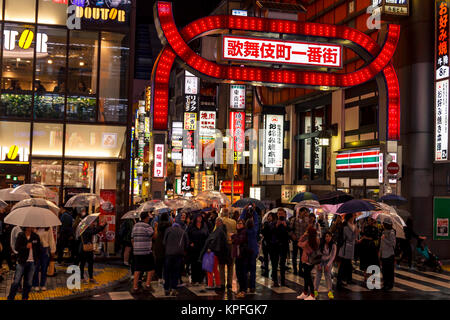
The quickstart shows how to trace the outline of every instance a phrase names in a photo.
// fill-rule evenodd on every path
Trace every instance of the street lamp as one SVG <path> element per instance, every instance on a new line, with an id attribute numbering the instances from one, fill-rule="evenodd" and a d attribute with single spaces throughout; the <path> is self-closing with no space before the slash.
<path id="1" fill-rule="evenodd" d="M 325 129 L 326 130 L 321 131 L 318 137 L 319 141 L 319 146 L 323 147 L 327 147 L 330 146 L 330 140 L 332 136 L 337 136 L 338 134 L 338 126 L 337 124 L 333 124 Z"/>

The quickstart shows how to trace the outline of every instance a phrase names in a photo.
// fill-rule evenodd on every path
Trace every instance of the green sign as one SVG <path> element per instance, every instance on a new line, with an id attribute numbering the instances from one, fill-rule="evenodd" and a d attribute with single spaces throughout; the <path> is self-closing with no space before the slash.
<path id="1" fill-rule="evenodd" d="M 10 180 L 11 179 L 11 175 L 6 175 L 6 179 Z"/>
<path id="2" fill-rule="evenodd" d="M 450 209 L 450 197 L 435 197 L 433 203 L 433 240 L 450 240 L 449 231 Z"/>

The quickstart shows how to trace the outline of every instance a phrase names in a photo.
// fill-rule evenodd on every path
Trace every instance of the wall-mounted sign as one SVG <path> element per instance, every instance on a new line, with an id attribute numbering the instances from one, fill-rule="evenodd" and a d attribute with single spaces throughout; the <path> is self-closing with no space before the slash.
<path id="1" fill-rule="evenodd" d="M 212 111 L 200 111 L 199 116 L 199 135 L 202 137 L 208 137 L 215 136 L 216 120 L 216 112 Z"/>
<path id="2" fill-rule="evenodd" d="M 214 190 L 214 175 L 202 175 L 202 191 L 209 191 Z"/>
<path id="3" fill-rule="evenodd" d="M 233 9 L 232 11 L 232 15 L 239 16 L 246 16 L 248 15 L 246 10 L 239 10 Z"/>
<path id="4" fill-rule="evenodd" d="M 199 93 L 198 86 L 199 79 L 198 78 L 194 76 L 190 76 L 191 74 L 186 72 L 185 75 L 185 94 L 189 94 L 196 95 Z"/>
<path id="5" fill-rule="evenodd" d="M 191 191 L 191 173 L 184 173 L 182 174 L 181 183 L 181 191 L 186 192 Z"/>
<path id="6" fill-rule="evenodd" d="M 234 181 L 233 184 L 233 193 L 236 194 L 243 194 L 244 192 L 244 182 L 242 181 Z M 222 181 L 221 184 L 221 192 L 227 194 L 231 194 L 232 192 L 232 182 L 228 180 L 226 181 Z"/>
<path id="7" fill-rule="evenodd" d="M 102 136 L 102 146 L 105 148 L 116 148 L 117 146 L 117 133 L 103 133 Z"/>
<path id="8" fill-rule="evenodd" d="M 367 150 L 350 151 L 340 152 L 337 156 L 336 163 L 336 167 L 337 171 L 348 171 L 371 170 L 379 170 L 379 156 L 380 152 L 379 149 L 371 149 Z"/>
<path id="9" fill-rule="evenodd" d="M 241 152 L 245 151 L 245 113 L 243 112 L 230 112 L 230 130 L 232 135 L 234 139 L 234 151 L 237 152 Z"/>
<path id="10" fill-rule="evenodd" d="M 265 128 L 264 151 L 264 166 L 267 168 L 283 168 L 283 150 L 284 128 L 284 115 L 265 115 Z"/>
<path id="11" fill-rule="evenodd" d="M 321 66 L 332 68 L 342 68 L 342 46 L 330 44 L 314 43 L 256 38 L 229 36 L 223 36 L 223 45 L 222 58 L 229 60 L 237 60 L 246 61 L 265 62 L 273 64 L 293 64 L 298 65 Z"/>
<path id="12" fill-rule="evenodd" d="M 198 100 L 198 95 L 190 94 L 186 94 L 185 97 L 185 112 L 197 112 L 198 110 L 199 103 Z"/>
<path id="13" fill-rule="evenodd" d="M 0 152 L 1 150 L 0 158 L 0 162 L 21 162 L 25 163 L 29 161 L 29 149 L 15 145 L 13 145 L 8 147 L 6 146 L 0 146 Z"/>
<path id="14" fill-rule="evenodd" d="M 295 195 L 301 192 L 306 192 L 307 190 L 307 186 L 303 185 L 282 185 L 281 192 L 281 202 L 284 203 L 289 203 L 289 200 Z"/>
<path id="15" fill-rule="evenodd" d="M 435 79 L 440 80 L 449 77 L 449 67 L 448 46 L 449 40 L 448 36 L 449 30 L 449 23 L 448 0 L 441 0 L 436 2 L 436 54 L 435 67 L 436 71 L 436 75 Z"/>
<path id="16" fill-rule="evenodd" d="M 444 161 L 448 160 L 448 145 L 449 123 L 449 79 L 443 80 L 436 83 L 435 112 L 435 161 Z"/>
<path id="17" fill-rule="evenodd" d="M 372 6 L 376 14 L 382 14 L 383 18 L 387 16 L 409 16 L 409 0 L 372 0 Z"/>
<path id="18" fill-rule="evenodd" d="M 3 30 L 4 40 L 4 46 L 5 50 L 10 51 L 15 51 L 16 45 L 21 49 L 26 50 L 30 48 L 32 43 L 35 39 L 34 31 L 29 29 L 25 29 L 20 35 L 18 31 L 10 30 Z M 47 53 L 47 49 L 48 35 L 45 33 L 36 33 L 36 53 Z"/>
<path id="19" fill-rule="evenodd" d="M 163 178 L 164 176 L 164 144 L 155 144 L 154 148 L 154 177 L 159 178 Z"/>
<path id="20" fill-rule="evenodd" d="M 122 27 L 129 24 L 129 17 L 131 9 L 131 0 L 70 0 L 69 6 L 75 6 L 75 12 L 69 10 L 68 24 L 74 18 L 80 19 L 81 21 L 82 28 L 95 26 L 96 27 Z"/>
<path id="21" fill-rule="evenodd" d="M 197 113 L 184 113 L 184 130 L 197 130 Z"/>
<path id="22" fill-rule="evenodd" d="M 245 108 L 246 90 L 246 86 L 244 85 L 231 85 L 230 88 L 230 108 L 244 110 Z"/>

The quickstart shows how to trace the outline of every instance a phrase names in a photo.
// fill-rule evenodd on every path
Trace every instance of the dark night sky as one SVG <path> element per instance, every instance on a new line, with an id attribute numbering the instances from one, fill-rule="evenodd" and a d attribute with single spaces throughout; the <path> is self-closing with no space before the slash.
<path id="1" fill-rule="evenodd" d="M 173 7 L 174 11 L 174 15 L 176 24 L 179 28 L 183 27 L 189 23 L 199 18 L 209 15 L 214 8 L 220 3 L 220 0 L 172 0 Z M 155 2 L 154 0 L 137 0 L 137 23 L 153 23 L 153 6 Z"/>

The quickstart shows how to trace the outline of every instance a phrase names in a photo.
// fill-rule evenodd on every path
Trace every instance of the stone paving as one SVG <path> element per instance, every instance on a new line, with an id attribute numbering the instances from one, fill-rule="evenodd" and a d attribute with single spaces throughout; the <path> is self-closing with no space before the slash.
<path id="1" fill-rule="evenodd" d="M 29 299 L 32 300 L 69 299 L 74 298 L 88 294 L 92 294 L 99 290 L 104 290 L 129 279 L 130 277 L 129 269 L 124 267 L 94 263 L 94 279 L 99 283 L 93 284 L 87 284 L 82 282 L 79 290 L 75 289 L 71 290 L 67 288 L 67 280 L 70 274 L 66 273 L 67 267 L 63 266 L 56 266 L 56 272 L 54 277 L 47 277 L 47 290 L 39 292 L 31 292 Z M 14 275 L 14 271 L 5 271 L 5 268 L 3 274 L 4 280 L 0 282 L 0 300 L 6 300 Z M 15 300 L 20 300 L 22 294 L 18 293 Z M 84 271 L 87 272 L 87 265 Z"/>

